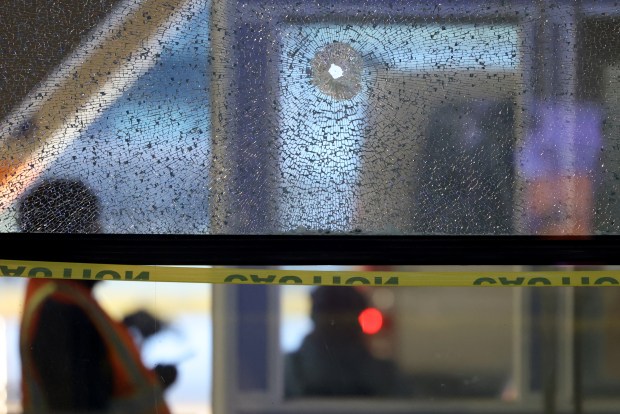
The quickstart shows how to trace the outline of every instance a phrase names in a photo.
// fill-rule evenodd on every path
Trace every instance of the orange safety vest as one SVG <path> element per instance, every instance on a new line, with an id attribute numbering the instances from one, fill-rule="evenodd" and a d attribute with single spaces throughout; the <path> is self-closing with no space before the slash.
<path id="1" fill-rule="evenodd" d="M 37 371 L 33 363 L 30 348 L 38 323 L 38 316 L 45 300 L 52 298 L 59 301 L 77 306 L 82 309 L 104 340 L 113 375 L 113 395 L 107 412 L 111 414 L 171 414 L 164 400 L 162 388 L 154 373 L 143 365 L 137 348 L 126 328 L 118 322 L 112 320 L 94 299 L 90 291 L 78 283 L 68 280 L 56 281 L 47 279 L 31 279 L 28 284 L 21 327 L 20 344 L 22 359 L 22 397 L 24 414 L 44 414 L 49 412 Z"/>

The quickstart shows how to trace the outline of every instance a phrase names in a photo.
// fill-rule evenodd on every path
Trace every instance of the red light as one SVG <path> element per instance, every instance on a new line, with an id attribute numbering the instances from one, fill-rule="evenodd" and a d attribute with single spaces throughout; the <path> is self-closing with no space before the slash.
<path id="1" fill-rule="evenodd" d="M 383 325 L 383 315 L 378 309 L 374 308 L 367 308 L 359 314 L 358 319 L 361 326 L 362 330 L 365 334 L 372 335 L 378 333 L 381 329 Z"/>

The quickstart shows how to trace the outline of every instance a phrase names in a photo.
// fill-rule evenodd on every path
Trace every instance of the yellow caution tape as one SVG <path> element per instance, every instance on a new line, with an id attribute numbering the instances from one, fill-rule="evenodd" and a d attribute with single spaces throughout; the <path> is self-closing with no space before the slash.
<path id="1" fill-rule="evenodd" d="M 294 270 L 251 268 L 123 265 L 77 263 L 0 260 L 0 277 L 42 278 L 89 280 L 110 280 L 231 284 L 276 285 L 356 285 L 378 286 L 455 287 L 480 286 L 495 287 L 560 286 L 613 286 L 620 285 L 620 270 L 566 270 L 509 272 L 495 271 L 353 271 Z"/>

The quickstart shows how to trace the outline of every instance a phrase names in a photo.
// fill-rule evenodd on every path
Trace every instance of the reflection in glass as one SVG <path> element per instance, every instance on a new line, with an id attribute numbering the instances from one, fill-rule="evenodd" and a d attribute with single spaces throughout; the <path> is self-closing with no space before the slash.
<path id="1" fill-rule="evenodd" d="M 519 370 L 515 364 L 525 363 L 518 360 L 519 322 L 526 315 L 518 315 L 520 291 L 513 289 L 495 290 L 491 296 L 486 289 L 458 288 L 400 288 L 326 287 L 302 289 L 284 287 L 282 294 L 283 308 L 281 338 L 284 355 L 284 385 L 286 398 L 315 397 L 365 397 L 435 399 L 485 398 L 495 400 L 517 398 L 519 378 L 513 377 Z M 367 309 L 379 312 L 383 321 L 377 331 L 363 331 L 359 317 Z M 302 308 L 294 305 L 304 301 L 308 304 Z"/>
<path id="2" fill-rule="evenodd" d="M 222 2 L 212 5 L 208 0 L 159 0 L 118 2 L 107 0 L 100 7 L 82 6 L 85 19 L 94 29 L 81 43 L 52 22 L 30 27 L 46 59 L 19 53 L 24 47 L 13 34 L 17 22 L 29 12 L 7 9 L 6 42 L 12 81 L 11 90 L 30 89 L 33 80 L 24 72 L 44 61 L 49 75 L 29 93 L 5 98 L 8 103 L 20 101 L 2 121 L 0 143 L 0 224 L 3 232 L 16 231 L 16 202 L 31 187 L 45 178 L 80 179 L 102 199 L 104 232 L 122 233 L 210 233 L 501 234 L 616 234 L 618 229 L 618 68 L 615 9 L 605 2 L 501 2 L 482 7 L 476 3 L 441 5 L 403 2 L 303 3 Z M 52 45 L 76 45 L 73 50 Z"/>
<path id="3" fill-rule="evenodd" d="M 163 322 L 162 329 L 147 338 L 135 334 L 136 343 L 139 347 L 144 362 L 147 367 L 154 367 L 156 363 L 176 364 L 179 372 L 176 382 L 166 391 L 166 399 L 174 412 L 189 412 L 207 414 L 211 412 L 212 339 L 211 320 L 211 290 L 209 285 L 131 282 L 103 282 L 94 289 L 95 296 L 107 313 L 119 321 L 139 310 L 145 310 Z M 0 328 L 0 340 L 7 340 L 0 345 L 0 360 L 9 362 L 0 366 L 0 380 L 6 375 L 5 387 L 0 390 L 0 408 L 5 403 L 9 413 L 21 413 L 21 363 L 19 355 L 19 329 L 26 281 L 16 278 L 0 278 L 0 318 L 5 323 Z"/>
<path id="4" fill-rule="evenodd" d="M 370 320 L 369 313 L 379 313 L 375 308 L 370 308 L 364 294 L 353 287 L 320 286 L 311 293 L 311 315 L 313 330 L 305 336 L 299 348 L 286 356 L 284 381 L 286 397 L 382 397 L 406 395 L 405 384 L 400 379 L 397 369 L 391 361 L 373 356 L 364 336 L 377 333 L 382 325 L 376 319 L 382 316 L 375 316 L 374 320 Z"/>
<path id="5" fill-rule="evenodd" d="M 533 112 L 533 125 L 525 136 L 523 146 L 517 156 L 518 164 L 525 181 L 523 196 L 527 213 L 526 232 L 536 234 L 591 234 L 595 192 L 599 184 L 601 175 L 599 158 L 602 146 L 602 117 L 600 109 L 592 104 L 569 105 L 558 103 L 545 102 L 539 103 Z"/>
<path id="6" fill-rule="evenodd" d="M 485 407 L 493 412 L 509 411 L 519 407 L 541 410 L 581 407 L 584 412 L 613 412 L 617 406 L 616 393 L 620 378 L 618 366 L 620 328 L 616 322 L 618 292 L 616 287 L 560 288 L 398 288 L 357 286 L 353 288 L 363 299 L 352 314 L 371 307 L 381 313 L 383 322 L 378 332 L 360 334 L 365 348 L 375 358 L 395 367 L 399 384 L 391 383 L 393 393 L 380 395 L 348 390 L 339 396 L 334 390 L 358 383 L 363 377 L 347 380 L 360 367 L 350 368 L 333 339 L 317 340 L 316 287 L 281 287 L 281 316 L 280 335 L 283 385 L 286 401 L 301 401 L 310 406 L 319 399 L 342 399 L 353 395 L 375 404 L 391 402 L 387 407 L 416 407 L 423 402 L 428 412 L 446 409 L 452 401 L 475 410 Z M 319 376 L 323 365 L 332 377 L 320 383 L 325 388 L 302 392 L 297 386 L 307 380 L 309 372 Z M 326 313 L 329 329 L 336 330 L 343 323 L 342 308 L 347 301 L 341 300 Z M 304 372 L 303 360 L 313 359 L 312 369 Z M 358 355 L 352 346 L 347 357 Z M 310 353 L 312 342 L 320 351 Z M 437 266 L 416 270 L 437 271 Z"/>

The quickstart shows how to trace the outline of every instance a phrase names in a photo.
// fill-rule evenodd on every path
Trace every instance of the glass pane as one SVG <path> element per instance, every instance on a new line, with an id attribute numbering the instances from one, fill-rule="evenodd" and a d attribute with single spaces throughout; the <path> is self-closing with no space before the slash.
<path id="1" fill-rule="evenodd" d="M 479 288 L 371 287 L 358 285 L 346 287 L 281 286 L 280 353 L 284 406 L 312 409 L 338 406 L 336 401 L 348 401 L 349 406 L 384 412 L 513 412 L 545 412 L 576 411 L 594 413 L 611 412 L 617 408 L 618 366 L 618 289 L 614 287 L 568 287 L 484 289 Z M 498 274 L 519 270 L 514 267 L 395 267 L 390 269 L 424 272 L 451 271 L 492 271 Z M 617 266 L 575 268 L 585 272 L 599 270 L 617 271 Z M 570 276 L 571 269 L 564 266 L 550 266 L 538 271 L 561 271 Z M 340 267 L 328 269 L 341 271 L 361 269 Z M 600 283 L 592 273 L 589 283 Z M 368 405 L 352 403 L 361 399 Z"/>
<path id="2" fill-rule="evenodd" d="M 7 170 L 2 170 L 1 223 L 5 230 L 59 232 L 154 233 L 203 233 L 208 231 L 207 197 L 209 158 L 210 108 L 209 101 L 209 3 L 205 1 L 125 1 L 115 7 L 110 13 L 91 23 L 94 28 L 57 68 L 51 68 L 47 77 L 3 123 L 5 144 L 1 157 Z M 41 223 L 26 227 L 18 210 L 25 197 L 41 184 L 66 180 L 84 185 L 97 198 L 100 214 L 98 228 L 71 228 L 62 217 L 57 225 Z M 44 199 L 67 198 L 71 190 L 52 187 Z M 43 43 L 48 35 L 64 36 L 48 26 L 49 34 L 38 28 L 36 33 Z M 58 215 L 68 216 L 74 208 L 54 204 Z"/>
<path id="3" fill-rule="evenodd" d="M 587 402 L 598 399 L 615 397 L 620 381 L 620 367 L 618 363 L 620 358 L 620 349 L 617 344 L 620 339 L 617 319 L 618 313 L 618 296 L 620 292 L 616 287 L 612 289 L 592 289 L 586 290 L 580 289 L 575 296 L 576 303 L 577 349 L 577 359 L 581 370 L 583 391 L 582 397 Z"/>
<path id="4" fill-rule="evenodd" d="M 131 333 L 131 344 L 126 344 L 127 349 L 134 348 L 139 351 L 139 361 L 149 370 L 153 369 L 170 382 L 165 391 L 164 398 L 172 412 L 188 412 L 206 414 L 211 413 L 212 346 L 211 287 L 206 284 L 115 282 L 102 282 L 93 288 L 94 297 L 104 313 L 120 324 L 113 331 Z M 92 327 L 97 322 L 84 322 L 84 313 L 76 310 L 77 295 L 66 298 L 49 298 L 45 300 L 39 313 L 40 322 L 53 322 L 50 326 L 38 326 L 33 336 L 26 336 L 20 329 L 25 318 L 24 305 L 33 303 L 32 296 L 25 300 L 27 284 L 25 280 L 3 277 L 0 281 L 0 362 L 0 413 L 20 413 L 23 399 L 22 376 L 25 355 L 20 348 L 20 336 L 26 340 L 36 361 L 35 365 L 45 385 L 42 390 L 44 394 L 55 392 L 61 396 L 49 400 L 48 408 L 62 411 L 77 410 L 84 413 L 99 412 L 117 397 L 89 388 L 86 384 L 96 383 L 105 388 L 104 373 L 106 367 L 110 368 L 112 356 L 101 368 L 96 365 L 100 342 L 93 340 Z M 176 374 L 165 374 L 158 366 L 175 366 Z M 48 371 L 59 364 L 66 364 L 66 368 L 55 374 Z M 49 281 L 53 284 L 80 284 L 84 281 Z M 107 344 L 114 335 L 99 338 Z M 40 361 L 50 361 L 53 357 L 55 362 L 45 365 Z M 43 340 L 46 347 L 36 347 Z M 57 381 L 56 385 L 49 385 L 52 380 Z"/>
<path id="5" fill-rule="evenodd" d="M 515 125 L 514 114 L 520 67 L 518 27 L 509 25 L 437 24 L 402 24 L 292 25 L 284 29 L 280 83 L 280 130 L 281 202 L 278 207 L 281 225 L 287 230 L 301 226 L 310 230 L 414 233 L 471 234 L 512 232 L 511 215 L 514 183 L 512 153 Z"/>
<path id="6" fill-rule="evenodd" d="M 2 30 L 3 87 L 0 187 L 0 231 L 56 231 L 53 224 L 25 228 L 19 205 L 40 184 L 59 179 L 79 181 L 95 194 L 101 209 L 99 226 L 79 229 L 63 227 L 63 232 L 222 234 L 331 233 L 414 235 L 421 234 L 618 234 L 617 165 L 618 60 L 616 10 L 611 2 L 460 2 L 438 5 L 420 1 L 357 1 L 310 4 L 256 0 L 210 2 L 206 0 L 109 0 L 76 7 L 59 0 L 46 16 L 37 14 L 35 5 L 3 9 L 7 24 Z"/>
<path id="7" fill-rule="evenodd" d="M 389 398 L 412 398 L 419 401 L 465 399 L 513 400 L 517 392 L 514 377 L 519 334 L 517 312 L 521 292 L 515 289 L 502 289 L 489 296 L 486 289 L 458 288 L 419 288 L 285 287 L 282 293 L 281 347 L 284 354 L 284 392 L 287 399 L 327 397 L 332 398 L 360 397 Z"/>

